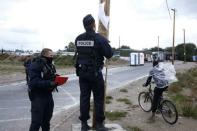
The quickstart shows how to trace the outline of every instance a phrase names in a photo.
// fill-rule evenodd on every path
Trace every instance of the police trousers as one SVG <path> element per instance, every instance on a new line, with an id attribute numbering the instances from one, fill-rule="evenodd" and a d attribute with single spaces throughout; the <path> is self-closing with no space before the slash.
<path id="1" fill-rule="evenodd" d="M 89 113 L 90 107 L 90 100 L 91 92 L 93 92 L 94 106 L 96 118 L 96 122 L 98 123 L 102 123 L 104 120 L 105 119 L 103 106 L 104 102 L 104 82 L 102 72 L 99 72 L 97 76 L 91 75 L 90 76 L 86 75 L 85 76 L 81 75 L 79 76 L 80 92 L 80 115 L 79 119 L 83 122 L 86 122 L 90 117 Z"/>
<path id="2" fill-rule="evenodd" d="M 29 131 L 39 131 L 40 127 L 42 128 L 42 131 L 49 131 L 50 129 L 50 121 L 52 117 L 54 105 L 54 100 L 53 102 L 52 94 L 50 93 L 48 94 L 34 94 L 34 97 L 31 102 L 31 123 Z"/>

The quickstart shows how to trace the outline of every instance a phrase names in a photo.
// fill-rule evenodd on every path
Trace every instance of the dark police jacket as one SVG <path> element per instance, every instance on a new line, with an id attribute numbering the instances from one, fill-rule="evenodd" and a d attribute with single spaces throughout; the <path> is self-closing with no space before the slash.
<path id="1" fill-rule="evenodd" d="M 31 63 L 31 59 L 27 59 L 29 60 L 25 60 L 23 64 L 26 69 L 28 69 L 28 67 L 29 67 Z"/>
<path id="2" fill-rule="evenodd" d="M 29 88 L 32 91 L 30 92 L 45 93 L 50 93 L 52 92 L 51 81 L 53 81 L 55 78 L 55 72 L 56 74 L 55 66 L 52 64 L 47 63 L 46 59 L 42 57 L 38 57 L 36 58 L 35 58 L 29 67 L 28 71 L 29 73 L 30 80 L 28 84 Z"/>
<path id="3" fill-rule="evenodd" d="M 104 57 L 106 57 L 108 59 L 112 57 L 113 55 L 113 53 L 110 44 L 109 46 L 109 41 L 104 37 L 99 34 L 94 32 L 95 31 L 88 31 L 78 36 L 75 41 L 76 50 L 77 54 L 76 59 L 76 68 L 79 69 L 91 72 L 91 71 L 94 72 L 99 70 L 103 68 L 104 62 Z"/>

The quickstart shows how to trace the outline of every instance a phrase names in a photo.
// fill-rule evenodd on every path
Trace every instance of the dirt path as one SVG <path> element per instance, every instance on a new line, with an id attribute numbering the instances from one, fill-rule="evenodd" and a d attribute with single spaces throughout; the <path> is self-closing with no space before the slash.
<path id="1" fill-rule="evenodd" d="M 183 117 L 179 117 L 178 122 L 174 125 L 170 125 L 165 122 L 159 113 L 156 117 L 156 122 L 152 124 L 147 123 L 147 118 L 152 114 L 150 113 L 146 113 L 142 111 L 138 105 L 138 101 L 137 100 L 139 92 L 146 90 L 146 89 L 141 86 L 145 81 L 146 79 L 144 78 L 129 84 L 125 86 L 120 89 L 116 89 L 110 92 L 107 96 L 111 96 L 112 98 L 111 103 L 106 105 L 106 111 L 111 112 L 117 111 L 126 112 L 127 114 L 126 116 L 119 120 L 111 121 L 107 119 L 105 123 L 117 123 L 129 131 L 135 131 L 134 129 L 139 129 L 145 131 L 196 131 L 197 125 L 197 120 L 192 119 Z M 57 115 L 52 119 L 52 131 L 71 131 L 71 125 L 73 124 L 80 123 L 79 118 L 78 120 L 79 112 L 79 107 L 77 106 L 75 107 L 74 107 L 68 111 L 64 111 Z M 192 63 L 182 64 L 182 62 L 178 62 L 175 66 L 176 70 L 179 72 L 189 69 L 193 67 L 197 67 L 196 63 Z M 122 102 L 116 100 L 121 98 L 126 98 L 130 100 L 131 104 L 126 104 Z M 124 89 L 124 92 L 122 92 L 122 89 Z M 91 123 L 91 119 L 89 122 Z"/>

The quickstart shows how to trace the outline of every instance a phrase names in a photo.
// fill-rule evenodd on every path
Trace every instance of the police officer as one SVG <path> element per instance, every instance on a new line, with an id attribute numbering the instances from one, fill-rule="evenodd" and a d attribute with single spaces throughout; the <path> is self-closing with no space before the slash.
<path id="1" fill-rule="evenodd" d="M 43 131 L 49 131 L 50 129 L 50 121 L 52 117 L 54 105 L 54 102 L 52 96 L 52 91 L 56 88 L 58 83 L 54 83 L 55 75 L 56 71 L 54 65 L 52 64 L 53 58 L 53 53 L 51 49 L 45 48 L 41 51 L 41 56 L 38 57 L 34 59 L 34 60 L 31 64 L 28 71 L 30 79 L 29 84 L 29 95 L 31 102 L 31 123 L 29 131 L 39 131 L 40 126 L 41 127 Z"/>
<path id="2" fill-rule="evenodd" d="M 95 32 L 95 21 L 91 14 L 85 16 L 83 20 L 83 24 L 86 31 L 86 32 L 78 36 L 75 41 L 76 51 L 76 73 L 79 77 L 80 91 L 80 115 L 79 119 L 80 119 L 82 124 L 81 129 L 82 131 L 86 131 L 90 129 L 90 128 L 87 123 L 87 121 L 90 117 L 89 113 L 90 107 L 90 102 L 91 90 L 93 93 L 96 118 L 96 130 L 99 131 L 106 131 L 106 129 L 103 124 L 104 119 L 105 119 L 103 107 L 104 103 L 104 82 L 102 72 L 104 57 L 108 59 L 112 57 L 113 53 L 110 45 L 108 40 L 99 34 Z"/>
<path id="3" fill-rule="evenodd" d="M 26 79 L 27 85 L 29 81 L 28 69 L 31 63 L 31 56 L 28 56 L 24 62 L 24 64 L 23 64 L 25 68 Z"/>

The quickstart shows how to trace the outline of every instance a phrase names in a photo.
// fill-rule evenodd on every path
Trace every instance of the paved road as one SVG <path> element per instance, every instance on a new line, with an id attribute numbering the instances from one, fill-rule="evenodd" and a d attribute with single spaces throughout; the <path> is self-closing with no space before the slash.
<path id="1" fill-rule="evenodd" d="M 29 127 L 30 121 L 30 102 L 27 95 L 27 86 L 25 85 L 25 81 L 20 83 L 10 84 L 8 85 L 0 86 L 0 131 L 27 131 Z M 120 87 L 128 83 L 145 76 L 151 68 L 151 64 L 146 64 L 143 66 L 134 67 L 126 66 L 128 67 L 123 67 L 113 68 L 108 70 L 108 91 L 112 89 Z M 77 104 L 79 104 L 79 89 L 78 78 L 73 74 L 71 75 L 69 75 L 69 80 L 66 84 L 66 85 L 60 87 L 58 93 L 54 93 L 54 103 L 55 101 L 54 115 Z"/>

